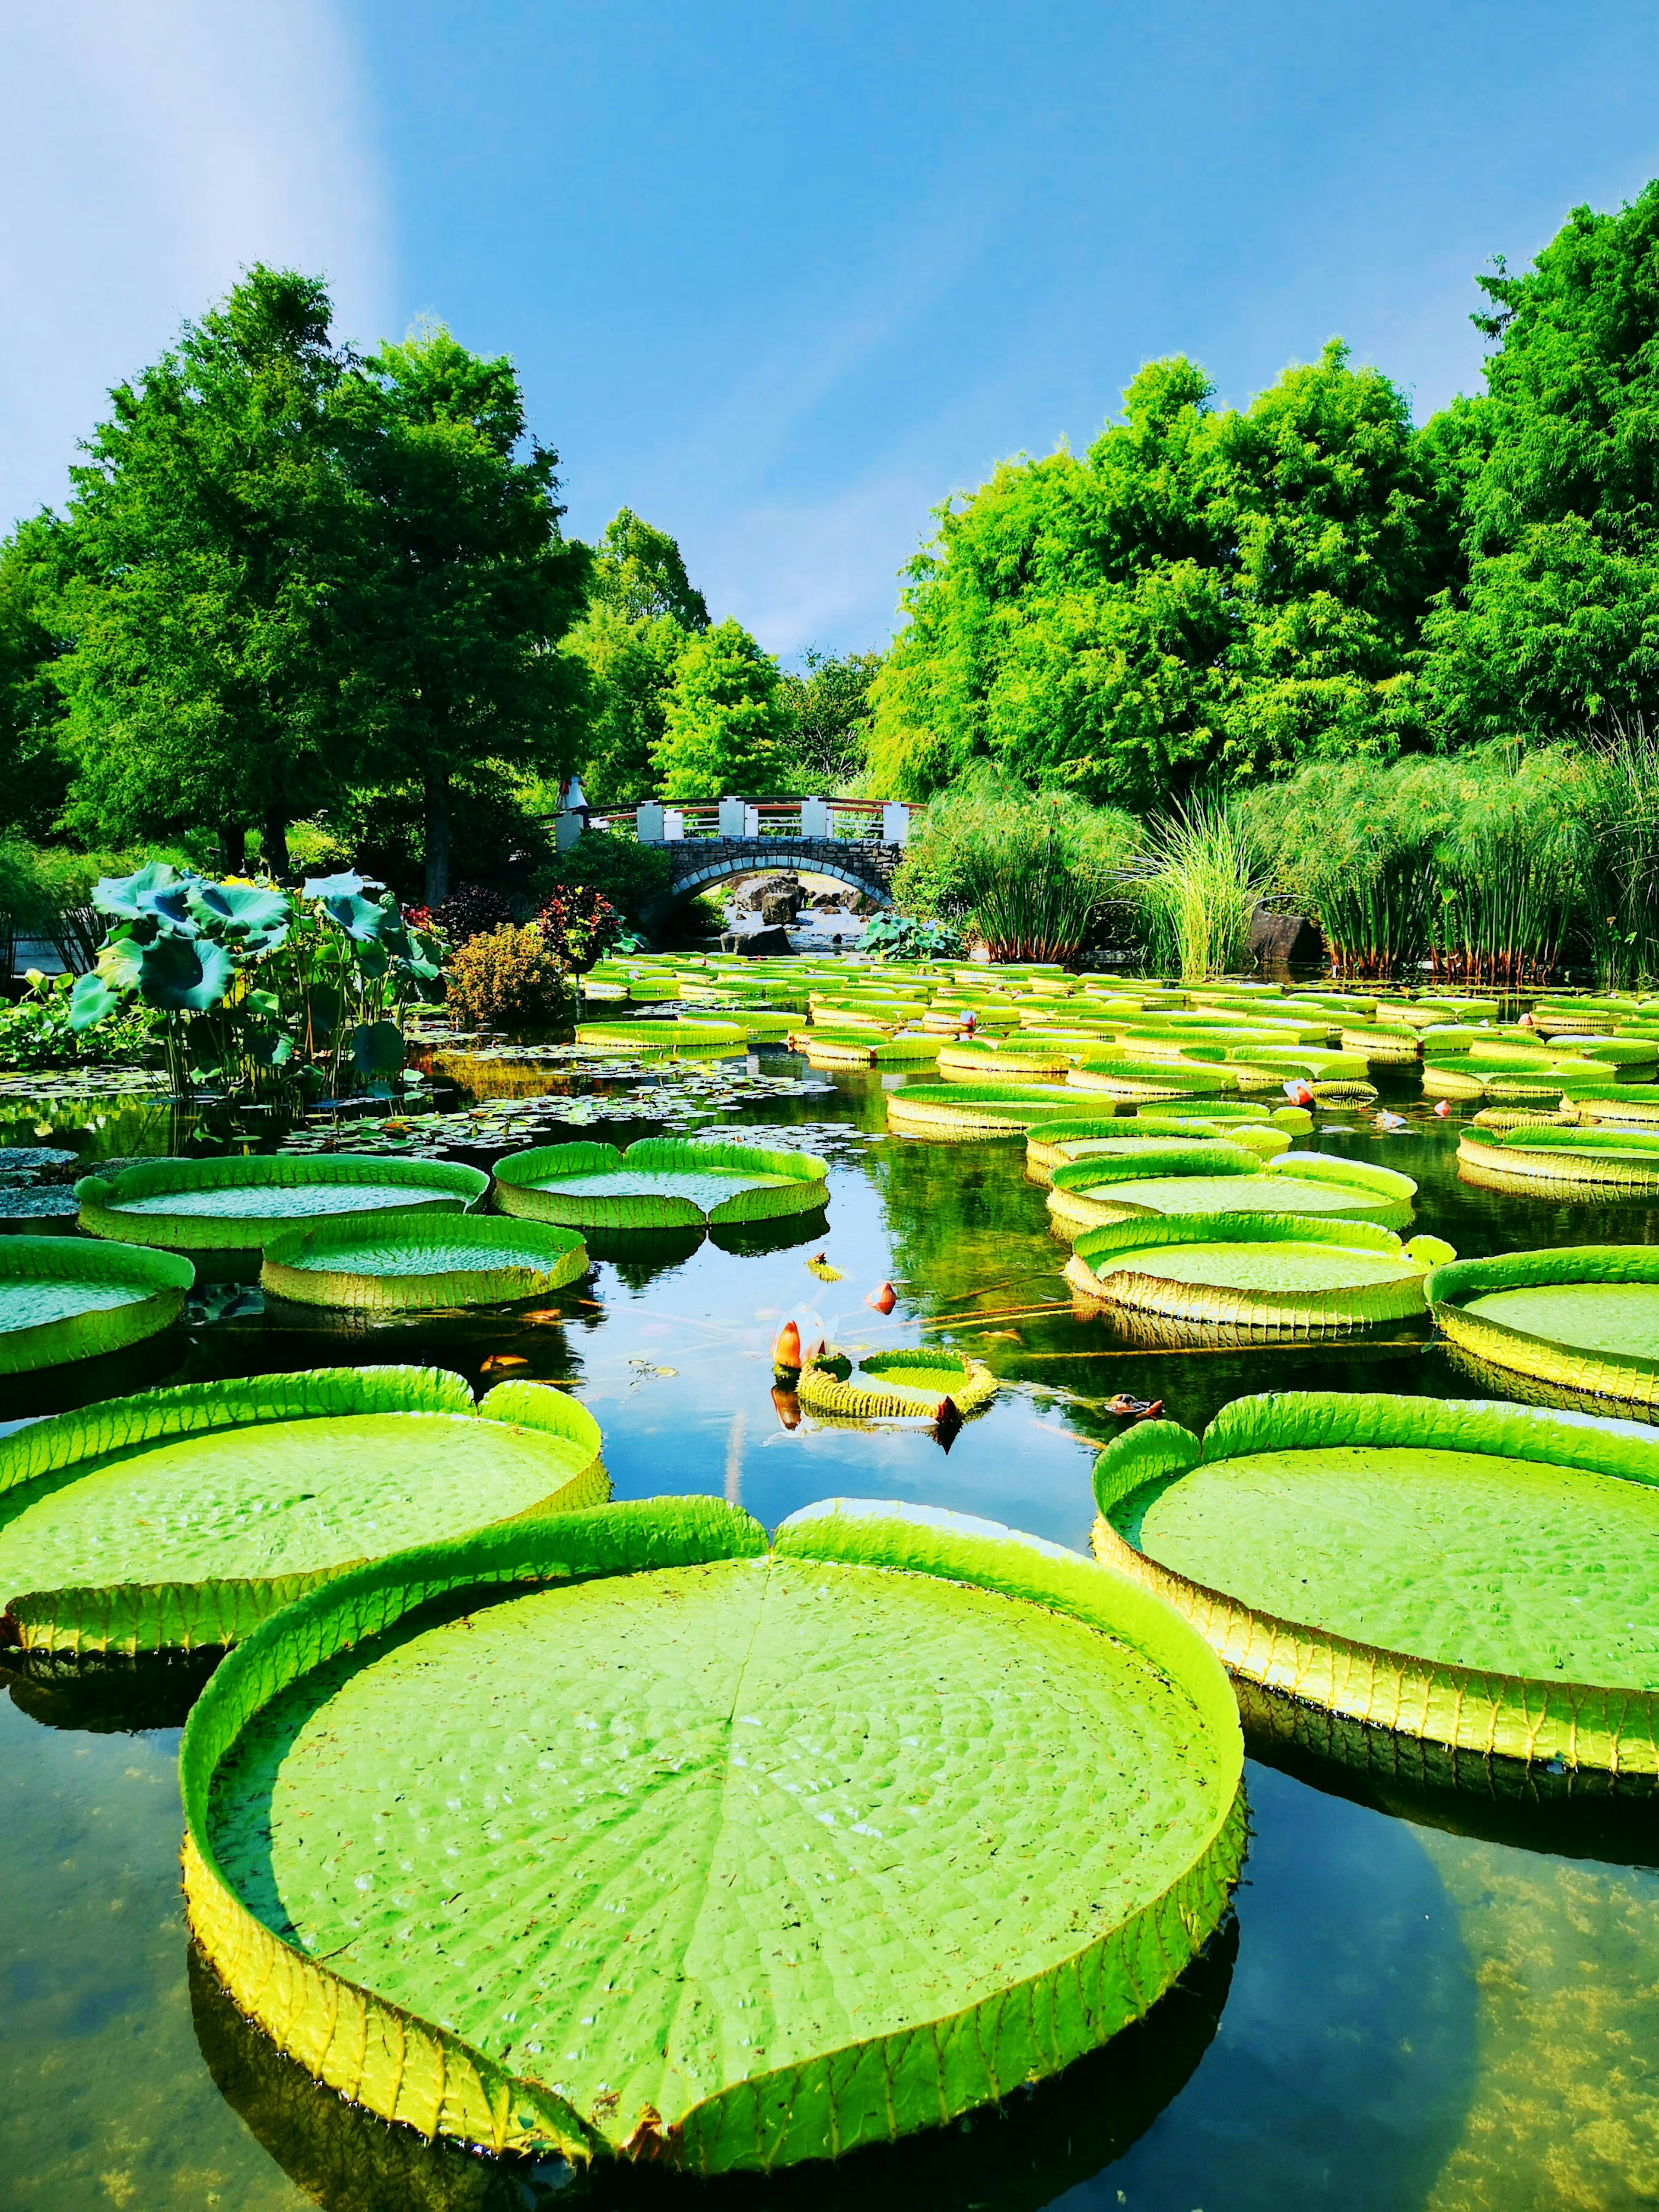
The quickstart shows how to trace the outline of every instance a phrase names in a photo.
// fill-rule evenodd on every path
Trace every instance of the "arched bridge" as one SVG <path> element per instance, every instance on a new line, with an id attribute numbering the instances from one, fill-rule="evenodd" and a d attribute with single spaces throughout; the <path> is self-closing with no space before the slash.
<path id="1" fill-rule="evenodd" d="M 755 801 L 732 799 L 678 807 L 645 804 L 631 811 L 631 823 L 640 843 L 661 844 L 669 855 L 672 872 L 669 893 L 645 919 L 656 926 L 677 908 L 713 884 L 742 875 L 784 869 L 822 874 L 848 884 L 882 908 L 892 905 L 891 881 L 904 856 L 912 819 L 920 808 L 891 803 L 772 799 Z M 563 816 L 557 823 L 561 845 L 580 830 L 574 817 Z M 597 819 L 593 826 L 622 826 L 630 817 L 614 813 Z"/>

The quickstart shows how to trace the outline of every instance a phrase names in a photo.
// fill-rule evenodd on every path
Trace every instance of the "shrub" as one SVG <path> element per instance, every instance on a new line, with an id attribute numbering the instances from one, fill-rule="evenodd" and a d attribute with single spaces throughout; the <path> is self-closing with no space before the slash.
<path id="1" fill-rule="evenodd" d="M 536 889 L 544 901 L 565 887 L 584 886 L 599 891 L 629 924 L 637 927 L 667 897 L 672 873 L 672 858 L 661 845 L 644 845 L 617 834 L 591 830 L 583 834 L 537 881 Z"/>
<path id="2" fill-rule="evenodd" d="M 915 962 L 963 957 L 964 948 L 960 933 L 949 923 L 919 920 L 904 914 L 884 912 L 866 924 L 860 951 L 892 962 Z"/>
<path id="3" fill-rule="evenodd" d="M 535 919 L 544 942 L 566 965 L 585 973 L 623 932 L 622 919 L 611 902 L 594 887 L 583 885 L 562 888 L 548 898 Z"/>
<path id="4" fill-rule="evenodd" d="M 538 1029 L 564 1025 L 574 1019 L 574 993 L 563 963 L 534 926 L 517 927 L 507 924 L 470 938 L 451 955 L 447 966 L 449 1007 L 457 1024 L 466 1027 L 489 1026 L 509 1029 Z"/>
<path id="5" fill-rule="evenodd" d="M 452 945 L 460 945 L 477 935 L 492 932 L 514 920 L 510 902 L 501 893 L 487 886 L 470 884 L 459 887 L 431 910 L 431 921 Z"/>
<path id="6" fill-rule="evenodd" d="M 1183 981 L 1200 981 L 1208 975 L 1237 972 L 1249 963 L 1249 923 L 1262 886 L 1260 856 L 1240 811 L 1225 799 L 1200 795 L 1152 825 L 1147 851 L 1133 866 L 1147 964 L 1158 974 L 1178 969 Z"/>

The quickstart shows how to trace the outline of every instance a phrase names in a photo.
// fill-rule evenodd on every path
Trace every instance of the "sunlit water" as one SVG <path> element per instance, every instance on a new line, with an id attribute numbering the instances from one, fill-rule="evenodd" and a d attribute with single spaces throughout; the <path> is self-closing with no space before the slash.
<path id="1" fill-rule="evenodd" d="M 1144 2025 L 1068 2075 L 964 2130 L 763 2184 L 695 2188 L 656 2177 L 507 2168 L 428 2148 L 351 2111 L 272 2055 L 190 1960 L 177 1883 L 176 1717 L 188 1680 L 11 1680 L 0 1726 L 0 2212 L 423 2208 L 489 2212 L 558 2202 L 813 2211 L 937 2203 L 1012 2212 L 1048 2205 L 1157 2212 L 1513 2212 L 1659 2202 L 1659 1800 L 1586 1795 L 1542 1801 L 1477 1765 L 1424 1781 L 1411 1750 L 1371 1735 L 1336 1764 L 1291 1712 L 1251 1713 L 1251 1850 L 1232 1927 Z M 856 1075 L 821 1094 L 744 1109 L 733 1121 L 795 1125 L 830 1164 L 828 1230 L 769 1224 L 764 1251 L 668 1237 L 659 1257 L 608 1262 L 541 1311 L 378 1327 L 234 1315 L 95 1364 L 4 1386 L 0 1417 L 21 1417 L 153 1383 L 387 1358 L 441 1363 L 480 1383 L 485 1359 L 507 1354 L 523 1374 L 570 1382 L 599 1419 L 617 1496 L 706 1491 L 742 1503 L 766 1523 L 830 1495 L 894 1496 L 969 1510 L 1086 1549 L 1092 1454 L 1118 1426 L 1102 1401 L 1127 1390 L 1196 1427 L 1238 1394 L 1289 1387 L 1482 1395 L 1410 1326 L 1364 1346 L 1204 1353 L 1132 1350 L 1071 1315 L 1022 1142 L 940 1146 L 885 1136 L 880 1077 Z M 773 1396 L 769 1346 L 781 1317 L 805 1308 L 848 1351 L 927 1343 L 975 1350 L 1000 1372 L 1005 1389 L 944 1451 L 928 1427 L 787 1427 Z M 1337 1112 L 1313 1142 L 1418 1177 L 1418 1222 L 1471 1255 L 1531 1245 L 1659 1237 L 1659 1208 L 1522 1200 L 1459 1185 L 1452 1162 L 1461 1112 L 1440 1122 L 1399 1083 L 1409 1133 L 1385 1139 Z M 89 1158 L 169 1146 L 166 1111 L 105 1103 L 82 1121 L 64 1103 L 7 1120 L 10 1142 L 75 1141 Z M 900 1304 L 885 1322 L 863 1300 L 890 1278 Z M 804 1264 L 821 1249 L 842 1279 L 824 1283 Z"/>

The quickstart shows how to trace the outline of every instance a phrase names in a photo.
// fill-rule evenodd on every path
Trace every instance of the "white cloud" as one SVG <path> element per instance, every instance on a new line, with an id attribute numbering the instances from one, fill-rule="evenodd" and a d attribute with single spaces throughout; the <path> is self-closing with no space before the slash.
<path id="1" fill-rule="evenodd" d="M 384 329 L 388 258 L 383 191 L 357 58 L 330 0 L 284 0 L 277 8 L 236 0 L 10 0 L 2 8 L 7 62 L 0 83 L 0 137 L 7 149 L 7 184 L 0 208 L 0 520 L 63 499 L 75 443 L 98 420 L 108 387 L 154 359 L 185 316 L 198 313 L 254 260 L 302 265 L 330 277 L 343 331 L 374 338 Z"/>

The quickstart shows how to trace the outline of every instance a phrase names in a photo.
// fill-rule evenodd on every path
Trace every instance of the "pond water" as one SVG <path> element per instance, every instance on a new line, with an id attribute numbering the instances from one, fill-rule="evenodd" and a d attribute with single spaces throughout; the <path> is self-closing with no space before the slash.
<path id="1" fill-rule="evenodd" d="M 1587 1790 L 1539 1799 L 1516 1775 L 1468 1764 L 1453 1778 L 1376 1735 L 1339 1765 L 1312 1745 L 1290 1711 L 1253 1704 L 1249 1718 L 1251 1846 L 1233 1922 L 1146 2022 L 1056 2081 L 958 2130 L 770 2181 L 696 2186 L 657 2174 L 505 2166 L 428 2148 L 351 2110 L 271 2052 L 190 1954 L 178 1884 L 177 1722 L 201 1668 L 27 1674 L 14 1663 L 0 1718 L 0 2212 L 451 2209 L 494 2212 L 557 2203 L 792 2212 L 937 2203 L 988 2212 L 1129 2207 L 1136 2212 L 1528 2212 L 1659 2202 L 1659 1798 Z M 573 1388 L 599 1419 L 617 1497 L 703 1491 L 740 1502 L 769 1527 L 807 1502 L 836 1495 L 902 1498 L 981 1515 L 1085 1551 L 1093 1453 L 1118 1427 L 1103 1401 L 1127 1390 L 1196 1428 L 1235 1395 L 1285 1387 L 1483 1395 L 1416 1327 L 1357 1346 L 1205 1352 L 1134 1350 L 1072 1315 L 1022 1141 L 945 1146 L 886 1135 L 880 1075 L 816 1076 L 783 1054 L 759 1063 L 806 1084 L 702 1125 L 776 1125 L 829 1163 L 828 1232 L 777 1223 L 741 1252 L 686 1236 L 595 1273 L 538 1312 L 357 1327 L 319 1317 L 280 1322 L 231 1291 L 193 1306 L 194 1320 L 127 1354 L 0 1386 L 0 1421 L 162 1382 L 385 1359 L 439 1363 L 481 1385 L 486 1359 Z M 928 1428 L 790 1427 L 773 1396 L 769 1346 L 781 1318 L 805 1307 L 849 1351 L 926 1344 L 974 1350 L 1004 1377 L 1001 1395 L 943 1449 Z M 1325 1112 L 1312 1145 L 1403 1170 L 1420 1182 L 1416 1222 L 1470 1255 L 1557 1243 L 1659 1239 L 1659 1206 L 1515 1198 L 1459 1184 L 1453 1158 L 1462 1112 L 1435 1120 L 1407 1078 L 1389 1086 L 1407 1131 L 1383 1138 L 1351 1113 Z M 15 1145 L 68 1144 L 88 1159 L 169 1148 L 166 1109 L 106 1098 L 84 1109 L 63 1098 L 9 1103 L 0 1135 Z M 863 1301 L 890 1278 L 899 1304 L 884 1322 Z M 517 1070 L 493 1089 L 546 1090 L 545 1071 Z M 645 1121 L 591 1131 L 621 1142 L 660 1126 Z M 839 1280 L 807 1271 L 820 1251 Z"/>

